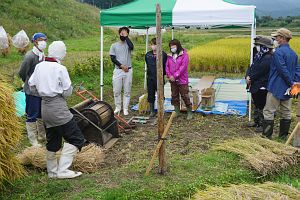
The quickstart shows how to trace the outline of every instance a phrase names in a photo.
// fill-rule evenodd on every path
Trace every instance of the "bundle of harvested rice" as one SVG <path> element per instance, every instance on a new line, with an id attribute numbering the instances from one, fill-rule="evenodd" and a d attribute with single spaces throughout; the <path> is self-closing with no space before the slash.
<path id="1" fill-rule="evenodd" d="M 5 182 L 9 182 L 21 177 L 25 174 L 25 171 L 15 156 L 14 151 L 15 148 L 20 141 L 22 137 L 22 132 L 23 128 L 16 114 L 13 96 L 12 97 L 13 92 L 12 88 L 4 82 L 1 82 L 0 87 L 0 147 L 0 187 L 2 187 Z"/>
<path id="2" fill-rule="evenodd" d="M 148 101 L 148 94 L 146 94 L 142 95 L 139 99 L 139 101 L 138 108 L 139 114 L 144 114 L 150 110 L 150 105 Z"/>
<path id="3" fill-rule="evenodd" d="M 25 31 L 23 30 L 22 30 L 18 32 L 12 39 L 13 44 L 17 49 L 19 53 L 25 54 L 28 50 L 30 46 L 30 41 Z"/>
<path id="4" fill-rule="evenodd" d="M 248 200 L 246 199 L 264 200 L 268 199 L 277 200 L 296 200 L 300 198 L 300 191 L 299 191 L 293 187 L 286 185 L 270 182 L 265 183 L 257 185 L 250 185 L 246 184 L 240 185 L 232 185 L 229 187 L 210 187 L 205 191 L 200 191 L 195 194 L 193 199 L 198 200 L 212 200 L 219 199 L 217 200 L 239 199 L 243 199 Z"/>
<path id="5" fill-rule="evenodd" d="M 236 153 L 248 162 L 251 167 L 263 176 L 277 172 L 289 166 L 290 165 L 294 165 L 298 163 L 300 159 L 300 153 L 298 149 L 287 145 L 270 140 L 258 137 L 246 139 L 237 139 L 229 141 L 219 144 L 214 148 L 217 150 L 221 150 Z"/>
<path id="6" fill-rule="evenodd" d="M 8 45 L 6 48 L 2 48 L 2 50 L 0 47 L 0 51 L 3 56 L 6 56 L 10 54 L 12 45 L 12 39 L 10 35 L 10 34 L 7 33 Z"/>
<path id="7" fill-rule="evenodd" d="M 81 151 L 75 156 L 72 166 L 73 169 L 76 170 L 83 172 L 90 173 L 95 172 L 100 166 L 104 161 L 105 154 L 104 153 L 102 149 L 98 146 L 94 144 L 90 144 L 84 147 L 83 147 Z M 18 157 L 20 161 L 23 165 L 31 165 L 38 168 L 42 169 L 46 169 L 46 150 L 45 148 L 35 147 L 27 147 L 22 153 L 18 155 Z M 56 155 L 57 159 L 59 159 L 61 152 L 59 151 Z"/>

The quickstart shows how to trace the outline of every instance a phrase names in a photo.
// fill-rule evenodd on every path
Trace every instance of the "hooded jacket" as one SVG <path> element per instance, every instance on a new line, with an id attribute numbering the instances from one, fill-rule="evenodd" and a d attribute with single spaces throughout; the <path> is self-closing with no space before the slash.
<path id="1" fill-rule="evenodd" d="M 181 51 L 175 61 L 172 56 L 173 55 L 168 55 L 166 65 L 166 74 L 168 78 L 172 77 L 173 76 L 175 80 L 178 84 L 183 85 L 188 84 L 188 73 L 189 57 L 186 50 L 184 49 L 185 50 Z"/>

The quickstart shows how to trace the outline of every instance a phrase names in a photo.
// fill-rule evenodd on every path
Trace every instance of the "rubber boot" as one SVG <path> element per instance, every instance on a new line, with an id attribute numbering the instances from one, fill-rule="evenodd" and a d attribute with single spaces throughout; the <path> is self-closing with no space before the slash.
<path id="1" fill-rule="evenodd" d="M 264 120 L 263 125 L 263 131 L 262 135 L 263 137 L 267 137 L 269 139 L 273 138 L 272 137 L 274 124 L 274 120 Z"/>
<path id="2" fill-rule="evenodd" d="M 293 144 L 294 147 L 300 148 L 300 129 L 298 129 L 294 137 Z"/>
<path id="3" fill-rule="evenodd" d="M 263 131 L 263 120 L 264 122 L 263 110 L 259 110 L 258 108 L 258 121 L 256 129 L 255 127 L 255 132 L 260 133 L 264 132 Z"/>
<path id="4" fill-rule="evenodd" d="M 124 116 L 130 115 L 129 114 L 129 109 L 130 97 L 128 97 L 124 96 L 123 99 L 123 112 Z"/>
<path id="5" fill-rule="evenodd" d="M 47 167 L 48 177 L 51 178 L 57 178 L 58 168 L 58 162 L 56 156 L 56 152 L 47 151 Z"/>
<path id="6" fill-rule="evenodd" d="M 38 142 L 42 143 L 42 144 L 46 143 L 46 132 L 43 120 L 41 119 L 37 119 L 36 123 L 37 125 L 37 138 Z"/>
<path id="7" fill-rule="evenodd" d="M 78 151 L 78 148 L 75 146 L 71 144 L 65 142 L 62 150 L 58 168 L 58 172 L 57 177 L 60 179 L 70 178 L 74 178 L 79 176 L 83 173 L 81 172 L 76 172 L 68 169 L 72 164 L 74 158 Z"/>
<path id="8" fill-rule="evenodd" d="M 26 127 L 29 141 L 32 146 L 40 147 L 43 146 L 39 144 L 37 138 L 37 126 L 36 122 L 26 122 Z"/>
<path id="9" fill-rule="evenodd" d="M 280 121 L 280 125 L 279 138 L 284 139 L 286 139 L 289 133 L 290 126 L 291 122 L 291 119 L 281 119 Z"/>
<path id="10" fill-rule="evenodd" d="M 193 108 L 189 107 L 187 109 L 187 120 L 191 120 L 193 117 L 192 109 Z"/>
<path id="11" fill-rule="evenodd" d="M 174 106 L 176 114 L 176 116 L 180 116 L 180 107 L 178 106 Z"/>
<path id="12" fill-rule="evenodd" d="M 155 117 L 156 113 L 155 114 L 154 103 L 149 103 L 150 105 L 150 115 L 148 116 L 153 117 Z"/>
<path id="13" fill-rule="evenodd" d="M 250 122 L 246 125 L 249 127 L 257 127 L 259 122 L 259 113 L 257 108 L 254 108 L 253 113 L 253 122 Z"/>

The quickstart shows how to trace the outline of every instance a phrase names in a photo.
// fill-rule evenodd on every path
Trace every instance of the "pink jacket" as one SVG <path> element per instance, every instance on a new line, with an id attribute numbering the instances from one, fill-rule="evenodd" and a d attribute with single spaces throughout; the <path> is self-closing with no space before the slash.
<path id="1" fill-rule="evenodd" d="M 177 82 L 181 85 L 188 84 L 188 73 L 189 57 L 185 49 L 178 55 L 178 56 L 175 62 L 172 56 L 173 55 L 168 55 L 168 57 L 166 63 L 166 74 L 169 79 L 172 75 L 174 77 L 176 82 Z"/>

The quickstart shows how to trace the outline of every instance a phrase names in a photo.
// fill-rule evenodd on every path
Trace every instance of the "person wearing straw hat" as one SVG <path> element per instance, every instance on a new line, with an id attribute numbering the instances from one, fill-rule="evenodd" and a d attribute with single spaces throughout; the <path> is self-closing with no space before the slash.
<path id="1" fill-rule="evenodd" d="M 69 170 L 74 158 L 78 151 L 82 148 L 86 141 L 74 118 L 72 113 L 69 110 L 67 105 L 66 98 L 72 94 L 72 87 L 68 72 L 65 66 L 61 65 L 61 62 L 64 58 L 66 54 L 66 45 L 61 41 L 54 41 L 49 45 L 47 58 L 36 66 L 34 71 L 28 82 L 31 90 L 36 90 L 42 98 L 42 117 L 45 123 L 46 127 L 47 145 L 46 143 L 47 153 L 47 170 L 49 178 L 74 178 L 79 176 L 83 173 Z M 57 163 L 56 153 L 62 146 L 62 138 L 64 142 L 59 161 Z"/>
<path id="2" fill-rule="evenodd" d="M 254 43 L 256 48 L 257 52 L 254 57 L 252 65 L 248 69 L 246 73 L 246 79 L 248 90 L 250 91 L 253 101 L 254 105 L 255 105 L 253 118 L 255 123 L 247 125 L 251 127 L 256 127 L 255 132 L 262 132 L 263 130 L 262 124 L 264 119 L 263 114 L 263 110 L 266 103 L 267 91 L 267 86 L 270 68 L 272 57 L 273 45 L 273 41 L 271 38 L 264 36 L 257 36 Z"/>
<path id="3" fill-rule="evenodd" d="M 35 33 L 32 38 L 32 43 L 34 44 L 33 49 L 27 52 L 19 70 L 19 75 L 24 83 L 23 90 L 25 94 L 26 98 L 26 126 L 28 138 L 32 146 L 42 146 L 39 142 L 43 143 L 46 139 L 46 136 L 44 124 L 41 118 L 41 99 L 38 94 L 30 90 L 28 85 L 28 81 L 34 70 L 36 65 L 41 62 L 45 59 L 44 52 L 45 47 L 46 49 L 47 43 L 46 44 L 47 38 L 45 34 L 41 33 Z"/>
<path id="4" fill-rule="evenodd" d="M 298 57 L 293 49 L 292 50 L 289 44 L 290 39 L 292 39 L 292 35 L 291 31 L 285 28 L 279 28 L 276 32 L 272 33 L 272 37 L 274 37 L 278 43 L 278 46 L 272 57 L 272 61 L 270 67 L 270 72 L 267 90 L 268 90 L 267 99 L 263 112 L 264 117 L 263 130 L 262 136 L 266 137 L 270 139 L 272 138 L 274 123 L 274 116 L 275 112 L 280 110 L 281 117 L 280 122 L 279 138 L 285 139 L 289 132 L 291 121 L 291 101 L 290 90 L 294 83 L 298 82 L 296 74 L 296 70 L 298 63 Z"/>

